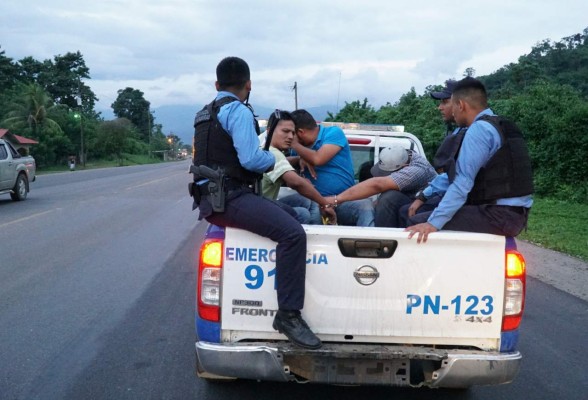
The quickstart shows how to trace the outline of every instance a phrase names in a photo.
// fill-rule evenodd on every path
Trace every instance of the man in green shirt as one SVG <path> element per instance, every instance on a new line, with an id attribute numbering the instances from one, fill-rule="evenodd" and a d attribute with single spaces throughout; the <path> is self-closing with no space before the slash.
<path id="1" fill-rule="evenodd" d="M 326 200 L 315 188 L 310 181 L 299 175 L 291 164 L 299 162 L 299 157 L 288 159 L 283 152 L 290 149 L 295 133 L 295 126 L 290 113 L 286 111 L 276 110 L 270 117 L 268 121 L 268 126 L 267 137 L 271 137 L 270 150 L 274 155 L 276 161 L 272 170 L 263 174 L 262 187 L 262 192 L 265 197 L 276 200 L 281 186 L 285 186 L 289 187 L 297 192 L 301 195 L 317 203 L 321 206 L 321 212 L 325 222 L 334 223 L 336 219 L 335 213 Z M 301 207 L 293 207 L 297 214 L 297 219 L 302 223 L 307 224 L 310 220 L 310 214 L 308 209 Z M 287 204 L 286 200 L 283 204 Z"/>

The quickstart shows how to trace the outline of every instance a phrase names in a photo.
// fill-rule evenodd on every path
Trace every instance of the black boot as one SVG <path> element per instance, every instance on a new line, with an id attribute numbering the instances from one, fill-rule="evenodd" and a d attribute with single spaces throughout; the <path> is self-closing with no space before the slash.
<path id="1" fill-rule="evenodd" d="M 286 336 L 293 343 L 301 347 L 309 349 L 319 349 L 322 345 L 320 339 L 312 332 L 307 324 L 301 317 L 300 311 L 290 311 L 278 310 L 273 322 L 273 328 Z"/>

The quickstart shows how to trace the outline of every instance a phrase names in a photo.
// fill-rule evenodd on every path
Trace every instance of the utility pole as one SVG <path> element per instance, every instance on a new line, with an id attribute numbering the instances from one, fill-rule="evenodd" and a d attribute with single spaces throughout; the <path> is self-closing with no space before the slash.
<path id="1" fill-rule="evenodd" d="M 338 93 L 337 96 L 337 104 L 336 109 L 337 107 L 337 115 L 339 112 L 339 99 L 340 95 L 341 79 L 341 72 L 340 70 L 339 75 Z"/>
<path id="2" fill-rule="evenodd" d="M 291 89 L 294 91 L 295 103 L 295 108 L 293 109 L 297 110 L 298 108 L 297 91 L 297 83 L 295 80 L 294 84 Z"/>
<path id="3" fill-rule="evenodd" d="M 147 104 L 147 123 L 148 143 L 148 157 L 151 158 L 151 138 L 152 134 L 151 129 L 151 124 L 150 117 L 149 104 Z"/>
<path id="4" fill-rule="evenodd" d="M 86 161 L 84 143 L 84 139 L 83 120 L 83 111 L 80 111 L 80 126 L 81 142 L 82 166 L 85 167 L 86 165 Z"/>
<path id="5" fill-rule="evenodd" d="M 82 89 L 81 77 L 78 81 L 79 104 L 80 130 L 80 162 L 83 167 L 86 165 L 84 143 L 83 119 L 83 107 L 82 92 L 81 87 Z"/>

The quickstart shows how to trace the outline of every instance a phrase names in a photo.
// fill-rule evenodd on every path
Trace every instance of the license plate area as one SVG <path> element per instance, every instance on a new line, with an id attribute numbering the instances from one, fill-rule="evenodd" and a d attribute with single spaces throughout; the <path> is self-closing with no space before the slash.
<path id="1" fill-rule="evenodd" d="M 316 357 L 292 355 L 284 355 L 284 363 L 288 366 L 291 373 L 314 382 L 320 382 L 332 384 L 361 384 L 403 386 L 409 386 L 410 380 L 410 361 L 406 359 L 386 359 L 388 360 L 324 357 Z"/>

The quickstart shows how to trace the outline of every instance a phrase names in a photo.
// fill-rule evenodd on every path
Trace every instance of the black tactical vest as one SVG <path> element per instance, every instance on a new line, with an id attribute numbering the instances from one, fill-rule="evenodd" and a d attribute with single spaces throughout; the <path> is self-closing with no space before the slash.
<path id="1" fill-rule="evenodd" d="M 447 173 L 450 182 L 454 181 L 456 170 L 456 160 L 467 128 L 460 128 L 459 131 L 454 134 L 450 134 L 443 140 L 434 157 L 432 165 L 438 173 Z"/>
<path id="2" fill-rule="evenodd" d="M 248 184 L 253 184 L 261 175 L 250 171 L 242 167 L 239 161 L 232 137 L 225 131 L 218 120 L 217 115 L 222 106 L 238 100 L 230 95 L 219 100 L 216 100 L 206 106 L 196 114 L 194 125 L 195 130 L 193 141 L 193 164 L 197 166 L 204 165 L 214 169 L 223 168 L 226 175 L 239 183 Z M 255 124 L 258 122 L 253 118 Z M 198 176 L 193 178 L 197 180 Z"/>
<path id="3" fill-rule="evenodd" d="M 501 138 L 502 145 L 478 173 L 475 179 L 474 185 L 468 196 L 467 204 L 493 204 L 497 199 L 523 196 L 532 194 L 534 190 L 531 162 L 526 143 L 519 128 L 512 122 L 502 117 L 485 115 L 479 119 L 488 122 L 496 128 Z"/>

